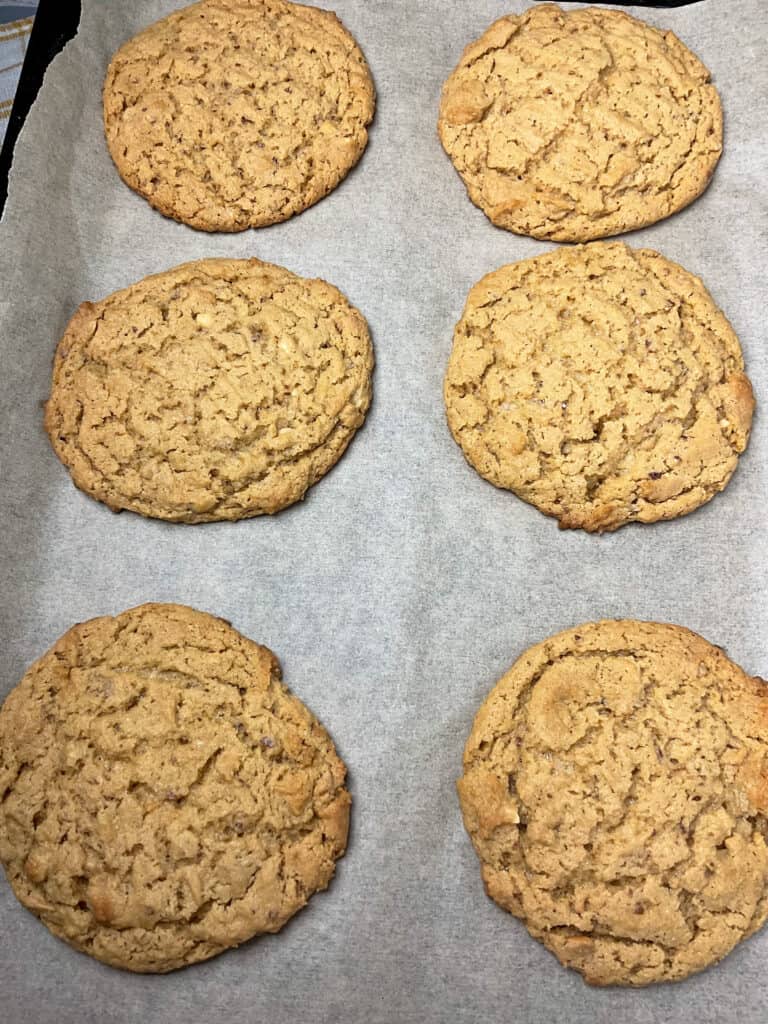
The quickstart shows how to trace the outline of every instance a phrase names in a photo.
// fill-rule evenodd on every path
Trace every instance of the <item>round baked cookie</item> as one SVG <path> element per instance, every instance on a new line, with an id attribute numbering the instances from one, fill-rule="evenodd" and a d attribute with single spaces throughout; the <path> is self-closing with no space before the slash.
<path id="1" fill-rule="evenodd" d="M 109 151 L 123 180 L 165 215 L 206 231 L 236 231 L 283 221 L 317 202 L 335 188 L 359 159 L 367 143 L 367 126 L 374 115 L 374 89 L 367 63 L 356 42 L 332 12 L 279 0 L 202 0 L 155 23 L 122 46 L 111 60 L 104 87 L 104 124 Z"/>
<path id="2" fill-rule="evenodd" d="M 726 486 L 748 441 L 754 401 L 736 334 L 699 279 L 652 250 L 633 250 L 617 241 L 565 248 L 497 269 L 473 287 L 456 330 L 444 388 L 449 428 L 473 468 L 498 487 L 508 488 L 546 514 L 557 518 L 561 527 L 597 532 L 613 530 L 631 521 L 652 522 L 684 515 L 706 502 Z"/>
<path id="3" fill-rule="evenodd" d="M 238 519 L 277 511 L 295 502 L 337 462 L 363 421 L 371 399 L 372 350 L 366 321 L 338 290 L 321 280 L 304 279 L 280 267 L 251 260 L 210 259 L 186 264 L 148 278 L 95 304 L 85 302 L 75 314 L 57 348 L 44 422 L 54 449 L 79 488 L 118 511 L 125 508 L 151 517 L 186 523 Z"/>
<path id="4" fill-rule="evenodd" d="M 656 222 L 688 205 L 706 189 L 722 150 L 722 109 L 706 66 L 670 31 L 661 31 L 620 11 L 592 8 L 565 11 L 548 3 L 496 21 L 480 39 L 468 46 L 443 89 L 438 130 L 445 149 L 465 183 L 471 200 L 498 226 L 520 234 L 560 241 L 584 241 L 623 232 Z"/>
<path id="5" fill-rule="evenodd" d="M 768 912 L 768 688 L 761 679 L 749 677 L 718 648 L 679 626 L 631 621 L 590 623 L 561 633 L 527 650 L 495 686 L 479 711 L 464 752 L 464 774 L 457 785 L 465 824 L 479 858 L 487 894 L 512 914 L 566 966 L 576 969 L 592 984 L 638 985 L 680 979 L 717 961 L 765 922 Z"/>
<path id="6" fill-rule="evenodd" d="M 0 709 L 0 857 L 15 895 L 58 937 L 107 964 L 139 972 L 166 972 L 215 955 L 258 934 L 278 931 L 317 891 L 326 888 L 347 842 L 350 796 L 344 787 L 345 769 L 326 731 L 283 683 L 275 656 L 215 617 L 177 605 L 150 604 L 76 625 L 30 668 Z"/>

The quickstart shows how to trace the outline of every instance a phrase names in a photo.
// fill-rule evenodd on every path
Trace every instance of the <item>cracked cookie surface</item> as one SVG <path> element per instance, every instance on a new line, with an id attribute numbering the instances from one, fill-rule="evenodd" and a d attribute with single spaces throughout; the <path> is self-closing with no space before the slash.
<path id="1" fill-rule="evenodd" d="M 109 151 L 123 180 L 162 213 L 204 231 L 238 231 L 282 221 L 314 204 L 335 188 L 359 159 L 367 143 L 367 127 L 374 113 L 374 88 L 366 61 L 355 41 L 332 12 L 278 0 L 202 0 L 155 23 L 122 46 L 111 60 L 104 87 L 104 124 Z"/>
<path id="2" fill-rule="evenodd" d="M 450 430 L 472 466 L 489 482 L 511 490 L 565 527 L 593 532 L 610 531 L 632 521 L 649 522 L 681 516 L 705 503 L 726 486 L 748 441 L 755 401 L 736 334 L 699 279 L 652 250 L 633 250 L 619 242 L 599 242 L 563 249 L 500 268 L 473 286 L 455 333 L 443 391 Z"/>
<path id="3" fill-rule="evenodd" d="M 346 846 L 350 798 L 344 786 L 345 770 L 326 731 L 281 681 L 280 665 L 269 650 L 243 637 L 224 621 L 186 607 L 154 604 L 76 625 L 31 667 L 0 710 L 0 856 L 15 894 L 52 932 L 76 948 L 114 966 L 140 972 L 164 972 L 206 959 L 261 933 L 278 931 L 318 890 L 325 889 Z"/>
<path id="4" fill-rule="evenodd" d="M 660 31 L 620 11 L 591 8 L 565 12 L 555 5 L 541 5 L 518 16 L 502 17 L 468 47 L 443 88 L 439 120 L 439 137 L 465 184 L 471 199 L 498 226 L 520 234 L 559 241 L 585 241 L 627 231 L 656 222 L 688 205 L 706 189 L 722 151 L 722 108 L 705 65 L 669 31 Z"/>
<path id="5" fill-rule="evenodd" d="M 364 418 L 370 402 L 373 355 L 366 321 L 338 290 L 323 281 L 300 278 L 286 269 L 254 260 L 209 259 L 187 264 L 148 278 L 97 303 L 84 303 L 73 317 L 57 349 L 44 423 L 55 451 L 79 488 L 116 510 L 128 509 L 146 516 L 187 523 L 236 519 L 278 511 L 296 501 L 338 461 Z"/>
<path id="6" fill-rule="evenodd" d="M 465 823 L 479 858 L 487 894 L 515 916 L 567 966 L 580 971 L 589 983 L 635 985 L 682 978 L 721 959 L 741 940 L 763 926 L 768 913 L 768 687 L 761 679 L 749 677 L 720 650 L 690 631 L 677 626 L 629 621 L 590 623 L 552 637 L 525 652 L 490 693 L 477 716 L 464 753 L 464 775 L 457 785 Z"/>

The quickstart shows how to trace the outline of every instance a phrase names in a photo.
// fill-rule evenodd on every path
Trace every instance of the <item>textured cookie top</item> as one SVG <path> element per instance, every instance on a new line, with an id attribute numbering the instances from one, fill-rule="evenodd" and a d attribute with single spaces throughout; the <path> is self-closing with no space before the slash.
<path id="1" fill-rule="evenodd" d="M 365 58 L 355 42 L 333 13 L 280 0 L 202 0 L 157 22 L 122 46 L 111 61 L 104 87 L 104 123 L 110 153 L 124 181 L 164 214 L 203 230 L 236 231 L 283 221 L 326 196 L 358 161 L 367 143 L 367 127 L 374 112 L 374 89 Z"/>
<path id="2" fill-rule="evenodd" d="M 479 40 L 469 45 L 444 87 L 438 124 L 441 141 L 463 179 L 471 198 L 496 225 L 521 234 L 560 241 L 585 241 L 648 225 L 688 205 L 706 188 L 723 148 L 721 103 L 705 66 L 670 32 L 662 32 L 621 12 L 594 7 L 566 12 L 550 4 L 497 20 Z"/>
<path id="3" fill-rule="evenodd" d="M 638 985 L 681 978 L 716 961 L 764 923 L 768 909 L 768 686 L 731 663 L 721 650 L 681 627 L 619 620 L 585 625 L 558 635 L 528 650 L 492 690 L 477 716 L 464 752 L 464 774 L 458 785 L 465 824 L 480 859 L 487 892 L 497 903 L 522 919 L 531 934 L 592 983 Z"/>
<path id="4" fill-rule="evenodd" d="M 15 893 L 57 936 L 108 964 L 137 971 L 165 972 L 212 956 L 261 932 L 276 932 L 317 890 L 325 888 L 346 845 L 350 798 L 344 787 L 345 769 L 324 729 L 282 683 L 279 666 L 271 652 L 243 637 L 223 621 L 178 605 L 145 605 L 112 618 L 98 618 L 74 627 L 26 673 L 0 710 L 0 857 Z"/>
<path id="5" fill-rule="evenodd" d="M 622 243 L 596 243 L 563 249 L 501 268 L 473 286 L 456 331 L 444 387 L 449 427 L 470 463 L 488 480 L 515 493 L 567 527 L 606 532 L 631 521 L 651 522 L 683 515 L 701 505 L 726 486 L 748 441 L 754 403 L 737 336 L 698 278 L 651 250 L 631 250 Z"/>
<path id="6" fill-rule="evenodd" d="M 213 259 L 186 264 L 144 280 L 97 303 L 85 303 L 78 309 L 57 348 L 45 423 L 54 448 L 78 487 L 112 507 L 173 521 L 200 522 L 272 513 L 294 502 L 338 460 L 364 418 L 371 396 L 372 349 L 366 322 L 337 289 L 320 280 L 303 279 L 282 268 L 252 260 Z"/>

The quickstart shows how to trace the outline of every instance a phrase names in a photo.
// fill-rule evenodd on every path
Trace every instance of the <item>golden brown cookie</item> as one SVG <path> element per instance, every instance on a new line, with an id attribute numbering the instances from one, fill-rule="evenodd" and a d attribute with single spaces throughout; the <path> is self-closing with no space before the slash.
<path id="1" fill-rule="evenodd" d="M 95 304 L 83 303 L 72 319 L 56 351 L 51 396 L 46 406 L 45 425 L 57 455 L 70 471 L 76 485 L 114 510 L 129 509 L 146 516 L 187 523 L 235 519 L 275 512 L 296 501 L 335 464 L 362 423 L 371 399 L 372 350 L 366 321 L 338 290 L 321 280 L 304 279 L 280 267 L 253 260 L 210 259 L 186 264 L 146 279 Z"/>
<path id="2" fill-rule="evenodd" d="M 558 518 L 561 527 L 600 532 L 614 530 L 630 521 L 652 522 L 684 515 L 706 502 L 726 486 L 748 441 L 754 401 L 737 336 L 699 279 L 652 250 L 633 250 L 617 242 L 564 248 L 495 270 L 472 288 L 455 334 L 444 389 L 449 427 L 471 465 L 495 486 L 508 488 L 546 514 Z"/>
<path id="3" fill-rule="evenodd" d="M 527 650 L 495 686 L 478 713 L 464 753 L 464 775 L 457 785 L 465 824 L 478 855 L 488 896 L 514 915 L 567 966 L 576 969 L 592 984 L 638 985 L 679 979 L 713 964 L 765 923 L 768 907 L 768 686 L 748 676 L 717 648 L 683 627 L 630 620 L 586 624 L 555 636 Z"/>
<path id="4" fill-rule="evenodd" d="M 498 226 L 520 234 L 560 241 L 586 241 L 649 225 L 687 206 L 706 189 L 722 150 L 722 112 L 719 97 L 702 62 L 670 32 L 660 31 L 622 12 L 597 7 L 565 11 L 548 3 L 496 21 L 479 40 L 469 45 L 443 88 L 438 130 L 445 149 L 463 179 L 472 201 Z"/>
<path id="5" fill-rule="evenodd" d="M 279 0 L 202 0 L 155 23 L 121 47 L 111 61 L 104 87 L 104 122 L 109 151 L 123 180 L 165 215 L 206 231 L 236 231 L 283 221 L 317 202 L 335 188 L 359 159 L 367 143 L 367 127 L 374 113 L 374 89 L 367 63 L 356 42 L 332 12 Z"/>
<path id="6" fill-rule="evenodd" d="M 345 769 L 323 727 L 281 681 L 280 665 L 270 651 L 238 634 L 227 622 L 182 606 L 151 604 L 77 625 L 31 667 L 0 709 L 0 858 L 16 895 L 52 932 L 76 948 L 114 966 L 141 972 L 166 972 L 215 955 L 258 934 L 278 931 L 317 891 L 326 888 L 347 842 L 350 796 L 344 787 Z"/>

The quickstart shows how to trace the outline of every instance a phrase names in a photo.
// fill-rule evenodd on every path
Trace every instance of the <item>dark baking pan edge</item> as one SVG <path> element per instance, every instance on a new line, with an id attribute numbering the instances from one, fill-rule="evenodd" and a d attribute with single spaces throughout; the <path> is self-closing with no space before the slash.
<path id="1" fill-rule="evenodd" d="M 75 35 L 79 25 L 81 10 L 80 0 L 40 0 L 29 42 L 0 155 L 0 216 L 3 210 L 7 196 L 9 175 L 16 141 L 29 111 L 38 93 L 48 66 L 52 60 Z"/>

